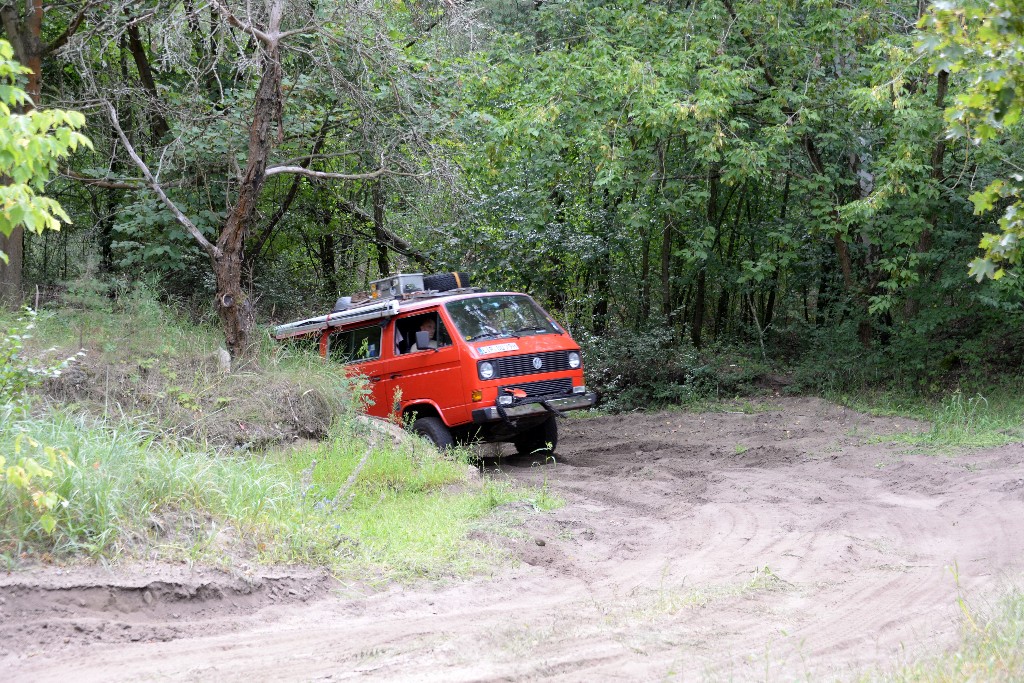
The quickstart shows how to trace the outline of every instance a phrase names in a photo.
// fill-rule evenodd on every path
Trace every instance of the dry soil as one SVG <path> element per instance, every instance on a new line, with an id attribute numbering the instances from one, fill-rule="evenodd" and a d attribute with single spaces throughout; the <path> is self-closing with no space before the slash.
<path id="1" fill-rule="evenodd" d="M 958 641 L 962 617 L 959 596 L 979 611 L 1024 577 L 1024 444 L 954 455 L 916 454 L 877 436 L 922 428 L 908 420 L 869 417 L 814 399 L 780 399 L 756 412 L 634 414 L 568 420 L 554 462 L 507 456 L 487 465 L 485 474 L 544 487 L 566 503 L 550 514 L 519 504 L 499 513 L 522 521 L 521 534 L 490 537 L 519 559 L 486 578 L 372 591 L 336 582 L 317 571 L 286 569 L 258 573 L 141 565 L 130 568 L 42 569 L 0 576 L 0 679 L 22 681 L 191 680 L 260 681 L 267 680 L 582 681 L 847 679 L 938 653 Z"/>

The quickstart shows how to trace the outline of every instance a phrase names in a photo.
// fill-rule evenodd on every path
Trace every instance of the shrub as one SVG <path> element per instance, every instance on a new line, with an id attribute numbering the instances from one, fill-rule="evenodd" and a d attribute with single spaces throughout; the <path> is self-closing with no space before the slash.
<path id="1" fill-rule="evenodd" d="M 622 330 L 607 336 L 580 335 L 576 337 L 584 349 L 587 384 L 601 393 L 603 406 L 614 411 L 659 407 L 683 404 L 706 398 L 758 392 L 752 382 L 766 369 L 747 354 L 739 362 L 730 362 L 737 354 L 730 349 L 716 347 L 699 353 L 692 345 L 687 334 L 679 335 L 666 325 L 653 325 L 640 331 Z"/>

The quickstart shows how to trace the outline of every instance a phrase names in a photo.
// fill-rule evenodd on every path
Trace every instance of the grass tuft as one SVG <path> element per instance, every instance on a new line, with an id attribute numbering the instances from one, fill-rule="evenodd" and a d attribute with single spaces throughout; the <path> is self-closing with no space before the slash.
<path id="1" fill-rule="evenodd" d="M 937 401 L 903 397 L 886 394 L 854 397 L 844 396 L 831 398 L 842 404 L 873 415 L 905 417 L 931 423 L 931 428 L 922 431 L 897 434 L 884 438 L 915 446 L 939 450 L 954 448 L 979 448 L 994 447 L 1024 441 L 1024 396 L 1012 388 L 994 387 L 988 397 L 978 394 L 968 395 L 956 390 Z"/>
<path id="2" fill-rule="evenodd" d="M 962 603 L 964 614 L 963 638 L 959 647 L 935 659 L 916 662 L 890 673 L 867 679 L 911 683 L 944 683 L 958 681 L 984 681 L 994 683 L 1013 683 L 1021 680 L 1024 673 L 1024 614 L 1024 592 L 1015 589 L 1007 595 L 986 619 L 974 613 Z"/>

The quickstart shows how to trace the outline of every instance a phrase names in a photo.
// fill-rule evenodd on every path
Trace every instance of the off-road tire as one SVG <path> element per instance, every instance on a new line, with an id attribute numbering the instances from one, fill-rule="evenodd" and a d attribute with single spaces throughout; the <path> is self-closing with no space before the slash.
<path id="1" fill-rule="evenodd" d="M 470 286 L 470 277 L 468 273 L 460 272 L 456 273 L 447 273 L 435 274 L 424 276 L 423 281 L 424 289 L 442 292 L 462 287 L 463 288 Z"/>
<path id="2" fill-rule="evenodd" d="M 513 442 L 519 455 L 528 455 L 532 454 L 541 455 L 551 454 L 557 448 L 558 436 L 558 425 L 554 415 L 551 415 L 542 423 L 533 427 L 519 435 Z"/>
<path id="3" fill-rule="evenodd" d="M 454 447 L 454 439 L 450 431 L 440 418 L 427 416 L 419 418 L 414 421 L 412 427 L 413 432 L 429 439 L 439 450 L 444 451 Z"/>

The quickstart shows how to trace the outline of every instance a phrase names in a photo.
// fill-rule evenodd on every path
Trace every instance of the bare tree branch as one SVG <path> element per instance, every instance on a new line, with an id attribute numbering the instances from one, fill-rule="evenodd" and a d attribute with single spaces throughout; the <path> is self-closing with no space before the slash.
<path id="1" fill-rule="evenodd" d="M 71 37 L 77 32 L 83 21 L 88 10 L 100 4 L 100 0 L 91 0 L 85 4 L 69 24 L 67 28 L 63 33 L 48 44 L 42 47 L 42 55 L 46 56 L 59 49 L 65 45 Z"/>
<path id="2" fill-rule="evenodd" d="M 279 40 L 280 34 L 276 33 L 272 35 L 265 32 L 251 23 L 241 21 L 226 7 L 218 0 L 212 0 L 211 3 L 230 25 L 241 30 L 251 34 L 266 45 L 276 44 Z"/>
<path id="3" fill-rule="evenodd" d="M 297 194 L 302 178 L 300 174 L 295 174 L 290 188 L 283 201 L 257 237 L 250 249 L 250 263 L 255 263 L 262 255 L 263 248 L 269 239 L 278 224 L 290 207 Z M 310 155 L 303 158 L 300 165 L 305 169 L 313 159 L 322 156 L 319 153 L 326 139 L 329 124 L 334 111 L 333 109 L 327 113 L 319 130 Z"/>
<path id="4" fill-rule="evenodd" d="M 221 250 L 207 240 L 202 233 L 167 196 L 159 183 L 143 160 L 138 155 L 128 139 L 120 125 L 115 108 L 109 102 L 105 102 L 112 126 L 132 160 L 143 174 L 147 185 L 161 200 L 172 213 L 180 224 L 187 230 L 212 259 L 217 259 L 221 257 Z"/>
<path id="5" fill-rule="evenodd" d="M 266 169 L 265 176 L 269 176 L 287 173 L 302 175 L 306 177 L 317 179 L 358 180 L 374 179 L 384 175 L 390 175 L 387 169 L 382 167 L 375 171 L 362 174 L 348 174 L 328 172 L 316 171 L 305 168 L 301 166 L 274 166 Z"/>
<path id="6" fill-rule="evenodd" d="M 76 172 L 70 169 L 62 169 L 60 174 L 66 177 L 77 181 L 87 186 L 96 187 L 107 189 L 118 189 L 135 190 L 145 186 L 145 182 L 141 179 L 131 180 L 116 180 L 108 178 L 92 178 Z"/>

